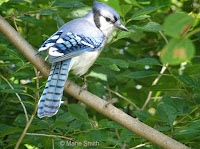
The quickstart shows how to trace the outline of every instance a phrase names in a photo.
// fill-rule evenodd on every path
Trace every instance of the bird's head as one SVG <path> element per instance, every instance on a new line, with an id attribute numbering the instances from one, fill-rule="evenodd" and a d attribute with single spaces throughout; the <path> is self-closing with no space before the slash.
<path id="1" fill-rule="evenodd" d="M 118 13 L 118 12 L 109 6 L 103 3 L 95 1 L 94 3 L 93 10 L 94 21 L 96 26 L 102 31 L 105 36 L 109 36 L 116 28 L 126 31 L 128 31 L 128 29 L 121 23 L 119 14 Z"/>

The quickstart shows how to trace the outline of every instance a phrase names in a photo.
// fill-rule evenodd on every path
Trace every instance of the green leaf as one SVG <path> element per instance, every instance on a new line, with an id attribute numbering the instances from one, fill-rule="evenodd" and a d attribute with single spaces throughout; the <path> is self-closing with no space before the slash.
<path id="1" fill-rule="evenodd" d="M 58 127 L 61 128 L 63 128 L 60 126 L 66 126 L 68 124 L 64 121 L 56 121 L 54 124 L 54 129 Z"/>
<path id="2" fill-rule="evenodd" d="M 123 17 L 125 17 L 127 13 L 131 10 L 132 6 L 133 5 L 121 5 L 121 12 Z"/>
<path id="3" fill-rule="evenodd" d="M 200 84 L 197 79 L 194 78 L 187 75 L 183 75 L 176 77 L 187 86 L 193 89 L 194 90 L 200 91 Z"/>
<path id="4" fill-rule="evenodd" d="M 195 121 L 191 123 L 188 127 L 183 127 L 185 128 L 179 129 L 177 132 L 175 129 L 175 133 L 172 135 L 176 136 L 187 137 L 191 138 L 191 137 L 195 139 L 195 136 L 199 136 L 200 130 L 200 122 L 199 121 Z"/>
<path id="5" fill-rule="evenodd" d="M 136 6 L 140 8 L 143 8 L 143 6 L 142 6 L 135 0 L 125 0 L 125 2 L 134 6 Z"/>
<path id="6" fill-rule="evenodd" d="M 166 122 L 171 126 L 172 126 L 172 125 L 175 120 L 177 116 L 176 109 L 173 107 L 169 105 L 165 104 L 160 104 L 157 109 L 157 114 L 162 120 Z"/>
<path id="7" fill-rule="evenodd" d="M 134 79 L 137 79 L 149 77 L 151 76 L 155 76 L 159 74 L 158 72 L 154 71 L 139 71 L 135 72 L 132 72 L 124 76 Z"/>
<path id="8" fill-rule="evenodd" d="M 85 6 L 82 2 L 78 1 L 73 1 L 67 2 L 63 0 L 55 0 L 52 5 L 52 7 L 58 6 L 56 7 L 58 7 L 70 9 L 71 8 L 77 8 Z"/>
<path id="9" fill-rule="evenodd" d="M 155 7 L 156 6 L 162 6 L 164 7 L 160 8 L 161 11 L 168 12 L 169 11 L 172 4 L 171 5 L 171 0 L 150 0 L 150 5 Z"/>
<path id="10" fill-rule="evenodd" d="M 130 32 L 127 32 L 123 31 L 119 33 L 117 37 L 117 40 L 128 37 L 134 33 Z"/>
<path id="11" fill-rule="evenodd" d="M 194 64 L 194 65 L 186 67 L 184 71 L 184 74 L 190 75 L 200 73 L 200 64 Z"/>
<path id="12" fill-rule="evenodd" d="M 183 38 L 179 38 L 181 39 L 171 39 L 167 45 L 162 49 L 160 58 L 163 64 L 167 64 L 166 63 L 173 65 L 176 65 L 191 59 L 194 56 L 195 52 L 195 48 L 191 40 L 189 39 Z"/>
<path id="13" fill-rule="evenodd" d="M 67 112 L 66 112 L 61 115 L 57 116 L 56 121 L 56 122 L 59 121 L 63 121 L 67 123 L 72 122 L 70 121 L 74 120 L 74 117 L 70 114 Z"/>
<path id="14" fill-rule="evenodd" d="M 161 127 L 163 126 L 156 128 L 156 130 L 161 131 L 167 131 L 172 129 L 172 127 L 166 126 Z"/>
<path id="15" fill-rule="evenodd" d="M 23 129 L 22 129 L 18 127 L 14 127 L 7 129 L 3 131 L 0 133 L 0 137 L 5 137 L 7 135 L 19 133 L 22 133 Z"/>
<path id="16" fill-rule="evenodd" d="M 53 19 L 57 21 L 59 27 L 63 26 L 65 23 L 63 19 L 58 15 L 54 15 L 56 16 L 53 16 Z"/>
<path id="17" fill-rule="evenodd" d="M 111 128 L 122 129 L 125 127 L 123 127 L 117 123 L 113 121 L 109 121 L 106 119 L 104 119 L 100 121 L 99 124 L 99 128 Z"/>
<path id="18" fill-rule="evenodd" d="M 4 90 L 0 90 L 0 92 L 5 93 L 25 93 L 21 90 L 17 89 L 6 89 Z"/>
<path id="19" fill-rule="evenodd" d="M 83 108 L 84 107 L 78 104 L 70 104 L 67 106 L 70 113 L 73 117 L 81 123 L 89 123 L 87 111 L 86 113 L 86 110 Z"/>
<path id="20" fill-rule="evenodd" d="M 21 76 L 26 77 L 30 76 L 31 75 L 27 72 L 11 72 L 9 73 L 16 77 L 23 77 Z"/>
<path id="21" fill-rule="evenodd" d="M 181 99 L 166 97 L 165 95 L 162 100 L 163 100 L 164 103 L 171 106 L 175 108 L 177 112 L 177 114 L 185 114 L 184 111 L 184 103 Z"/>
<path id="22" fill-rule="evenodd" d="M 152 17 L 149 15 L 140 15 L 142 16 L 138 16 L 131 19 L 132 20 L 141 20 Z"/>
<path id="23" fill-rule="evenodd" d="M 108 141 L 108 136 L 109 138 L 108 131 L 104 130 L 95 130 L 85 133 L 85 138 L 86 136 L 87 140 L 85 143 L 89 142 L 90 141 L 97 141 L 95 140 L 102 141 Z"/>
<path id="24" fill-rule="evenodd" d="M 112 70 L 116 71 L 120 71 L 120 70 L 117 66 L 121 67 L 122 68 L 128 68 L 129 65 L 126 61 L 119 59 L 103 58 L 99 58 L 95 63 L 102 65 Z"/>
<path id="25" fill-rule="evenodd" d="M 151 115 L 151 114 L 145 111 L 134 111 L 135 115 L 136 113 L 137 118 L 138 118 L 142 121 L 144 121 L 153 115 Z"/>
<path id="26" fill-rule="evenodd" d="M 4 2 L 8 2 L 10 0 L 1 0 L 0 3 L 0 7 Z"/>
<path id="27" fill-rule="evenodd" d="M 92 71 L 88 74 L 88 76 L 100 79 L 104 81 L 107 81 L 107 75 L 103 73 L 100 73 Z"/>
<path id="28" fill-rule="evenodd" d="M 46 148 L 51 148 L 51 146 L 52 138 L 48 137 L 43 137 L 40 139 L 40 143 Z"/>
<path id="29" fill-rule="evenodd" d="M 43 26 L 42 22 L 34 17 L 26 16 L 25 17 L 21 17 L 17 18 L 23 21 L 27 21 L 25 22 L 31 23 L 38 26 Z"/>
<path id="30" fill-rule="evenodd" d="M 175 38 L 177 38 L 184 35 L 184 34 L 191 26 L 192 25 L 194 24 L 194 19 L 193 17 L 188 15 L 188 14 L 181 12 L 182 13 L 178 12 L 179 13 L 174 13 L 170 15 L 166 18 L 164 23 L 163 25 L 164 29 L 164 33 L 167 35 L 171 36 Z"/>
<path id="31" fill-rule="evenodd" d="M 142 58 L 144 59 L 140 59 L 138 60 L 133 62 L 133 63 L 138 64 L 152 65 L 161 65 L 157 59 L 153 58 Z"/>
<path id="32" fill-rule="evenodd" d="M 132 15 L 131 19 L 135 19 L 133 18 L 137 17 L 148 14 L 161 8 L 163 6 L 158 6 L 160 7 L 150 7 L 142 9 L 136 12 Z"/>
<path id="33" fill-rule="evenodd" d="M 105 89 L 103 84 L 99 82 L 94 82 L 96 83 L 89 84 L 88 88 L 89 90 L 90 91 L 94 94 L 100 97 L 103 97 L 101 96 L 105 95 Z"/>
<path id="34" fill-rule="evenodd" d="M 112 7 L 113 8 L 118 12 L 121 17 L 122 15 L 120 5 L 120 1 L 118 0 L 110 0 L 102 2 L 105 3 Z"/>
<path id="35" fill-rule="evenodd" d="M 105 63 L 105 61 L 110 63 L 115 64 L 120 67 L 123 68 L 128 68 L 129 65 L 126 61 L 119 59 L 105 58 L 101 58 L 98 60 L 104 61 Z"/>
<path id="36" fill-rule="evenodd" d="M 40 149 L 35 146 L 27 144 L 24 144 L 24 146 L 28 149 Z"/>
<path id="37" fill-rule="evenodd" d="M 20 127 L 25 127 L 26 125 L 26 118 L 24 114 L 19 114 L 16 118 L 13 123 L 13 125 Z"/>
<path id="38" fill-rule="evenodd" d="M 50 10 L 44 10 L 40 12 L 40 15 L 50 15 L 58 13 L 58 11 L 52 10 L 48 9 Z"/>
<path id="39" fill-rule="evenodd" d="M 163 29 L 161 25 L 159 23 L 155 22 L 145 22 L 147 23 L 143 23 L 138 25 L 132 25 L 131 28 L 132 26 L 134 30 L 144 31 L 151 32 L 156 32 L 164 30 Z"/>

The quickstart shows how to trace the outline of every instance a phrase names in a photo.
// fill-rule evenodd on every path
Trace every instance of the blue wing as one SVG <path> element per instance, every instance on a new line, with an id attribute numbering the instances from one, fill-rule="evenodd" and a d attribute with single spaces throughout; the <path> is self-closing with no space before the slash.
<path id="1" fill-rule="evenodd" d="M 98 39 L 90 37 L 86 37 L 82 35 L 78 35 L 74 33 L 69 32 L 64 35 L 62 30 L 60 30 L 53 35 L 46 41 L 44 43 L 39 50 L 37 54 L 38 54 L 43 51 L 49 49 L 49 53 L 50 57 L 49 56 L 49 61 L 53 63 L 56 62 L 71 58 L 79 55 L 85 52 L 89 52 L 101 49 L 103 41 L 104 41 L 104 37 L 102 37 Z"/>

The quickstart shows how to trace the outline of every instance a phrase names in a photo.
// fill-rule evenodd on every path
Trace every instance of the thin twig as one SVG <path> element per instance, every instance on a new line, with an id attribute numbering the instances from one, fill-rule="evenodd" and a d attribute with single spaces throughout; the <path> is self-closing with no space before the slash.
<path id="1" fill-rule="evenodd" d="M 140 144 L 136 146 L 132 148 L 129 149 L 135 149 L 145 146 L 147 144 Z"/>
<path id="2" fill-rule="evenodd" d="M 123 96 L 117 92 L 114 91 L 108 88 L 105 89 L 113 93 L 119 97 L 125 100 L 135 107 L 137 110 L 141 110 L 140 109 L 139 106 L 138 108 L 136 104 L 131 101 L 127 98 Z"/>
<path id="3" fill-rule="evenodd" d="M 28 63 L 23 64 L 20 68 L 15 71 L 16 72 L 17 72 L 22 69 L 24 69 L 25 66 L 29 64 L 30 64 L 30 62 L 26 62 Z"/>
<path id="4" fill-rule="evenodd" d="M 112 96 L 109 85 L 107 84 L 106 88 L 108 89 L 109 97 L 109 99 L 112 99 Z"/>
<path id="5" fill-rule="evenodd" d="M 62 138 L 68 140 L 75 141 L 75 139 L 74 138 L 64 137 L 66 136 L 52 135 L 43 134 L 33 133 L 26 133 L 26 135 L 40 136 L 50 137 L 55 138 Z"/>
<path id="6" fill-rule="evenodd" d="M 31 123 L 36 113 L 38 106 L 38 104 L 36 104 L 34 111 L 32 115 L 25 128 L 24 129 L 24 130 L 21 135 L 17 142 L 17 144 L 16 144 L 14 149 L 18 149 L 20 144 L 21 144 L 22 141 Z"/>
<path id="7" fill-rule="evenodd" d="M 30 11 L 16 14 L 13 14 L 9 16 L 4 17 L 5 19 L 15 17 L 24 15 L 28 15 L 38 13 L 44 10 L 52 9 L 52 7 L 47 7 L 49 8 L 45 8 L 34 11 Z"/>
<path id="8" fill-rule="evenodd" d="M 17 25 L 16 18 L 14 15 L 14 13 L 12 13 L 12 18 L 14 22 L 15 27 L 18 33 L 20 34 L 20 31 Z"/>
<path id="9" fill-rule="evenodd" d="M 52 136 L 52 149 L 54 149 L 54 138 Z"/>
<path id="10" fill-rule="evenodd" d="M 15 93 L 21 104 L 23 108 L 25 114 L 26 120 L 27 124 L 29 120 L 26 108 L 21 99 L 21 98 L 18 93 Z M 13 87 L 6 78 L 1 75 L 0 76 L 1 78 L 5 80 L 12 89 L 15 89 Z"/>
<path id="11" fill-rule="evenodd" d="M 192 31 L 186 34 L 185 37 L 188 38 L 197 33 L 200 32 L 200 28 L 197 28 Z"/>
<path id="12" fill-rule="evenodd" d="M 168 41 L 166 37 L 163 33 L 162 31 L 159 31 L 160 34 L 163 38 L 168 45 Z"/>
<path id="13" fill-rule="evenodd" d="M 196 107 L 196 108 L 192 110 L 189 114 L 186 115 L 182 118 L 176 123 L 175 124 L 174 126 L 178 124 L 183 121 L 183 120 L 194 112 L 198 109 L 200 108 L 198 107 Z"/>
<path id="14" fill-rule="evenodd" d="M 164 97 L 160 96 L 162 97 L 151 97 L 151 99 L 162 99 Z M 185 98 L 177 97 L 171 97 L 169 98 L 181 99 L 183 100 Z"/>
<path id="15" fill-rule="evenodd" d="M 39 74 L 36 68 L 33 66 L 34 68 L 35 73 L 36 77 L 36 88 L 39 89 Z M 36 96 L 38 100 L 40 97 L 39 92 L 36 92 Z"/>
<path id="16" fill-rule="evenodd" d="M 160 79 L 162 75 L 163 75 L 166 70 L 168 66 L 168 64 L 167 64 L 163 65 L 163 66 L 160 72 L 160 73 L 157 78 L 153 81 L 152 86 L 156 85 Z M 152 98 L 153 91 L 150 91 L 144 104 L 142 108 L 140 109 L 143 110 L 144 110 L 147 105 Z"/>

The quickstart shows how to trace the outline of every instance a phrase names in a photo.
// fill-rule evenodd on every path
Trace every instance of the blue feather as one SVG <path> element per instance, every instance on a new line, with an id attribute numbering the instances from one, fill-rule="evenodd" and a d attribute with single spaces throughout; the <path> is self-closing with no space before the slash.
<path id="1" fill-rule="evenodd" d="M 62 98 L 64 87 L 64 85 L 67 79 L 69 70 L 69 67 L 71 59 L 70 59 L 63 61 L 54 63 L 51 69 L 51 71 L 48 79 L 44 90 L 39 102 L 38 109 L 38 117 L 41 118 L 45 116 L 51 117 L 52 116 L 56 114 L 60 106 L 60 103 Z"/>

